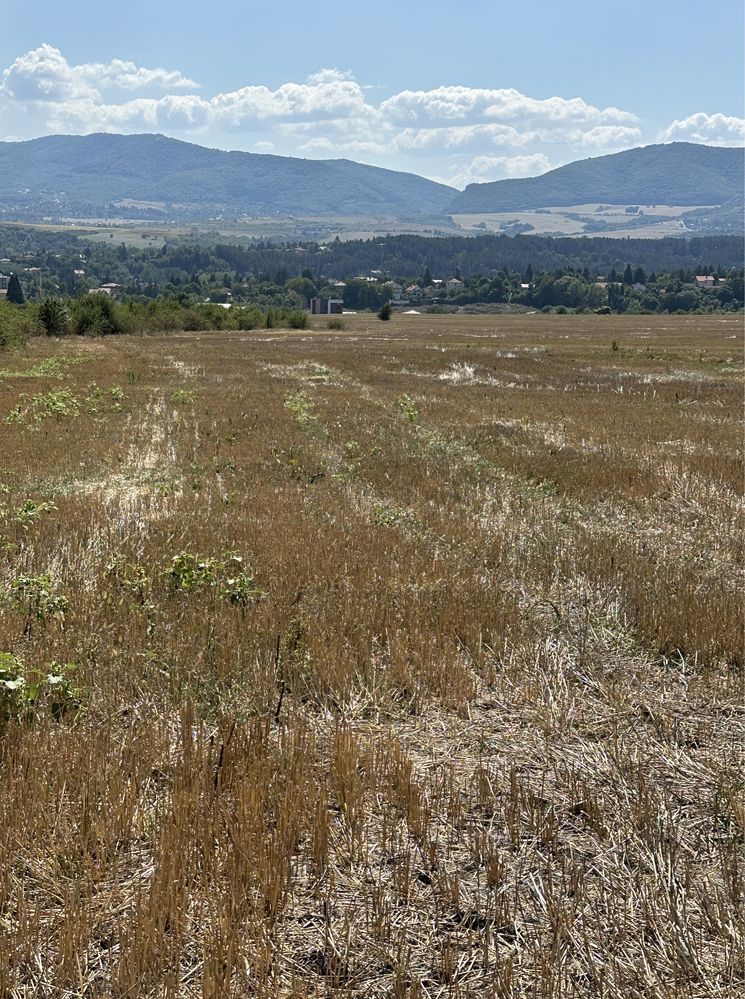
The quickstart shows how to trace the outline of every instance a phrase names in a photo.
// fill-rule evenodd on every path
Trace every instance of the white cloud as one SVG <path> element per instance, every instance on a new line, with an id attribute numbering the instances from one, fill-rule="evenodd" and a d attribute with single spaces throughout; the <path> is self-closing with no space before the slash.
<path id="1" fill-rule="evenodd" d="M 394 141 L 398 150 L 416 151 L 438 149 L 462 149 L 476 145 L 483 146 L 505 146 L 510 147 L 523 145 L 533 137 L 533 133 L 529 132 L 522 133 L 512 126 L 497 124 L 475 124 L 471 125 L 419 128 L 405 128 L 396 134 Z"/>
<path id="2" fill-rule="evenodd" d="M 644 137 L 641 122 L 629 109 L 596 106 L 580 97 L 532 97 L 512 88 L 494 89 L 450 85 L 427 90 L 405 90 L 381 99 L 380 87 L 360 84 L 349 70 L 326 66 L 300 82 L 288 81 L 273 89 L 255 82 L 227 93 L 204 94 L 195 82 L 177 69 L 149 68 L 124 59 L 71 65 L 60 50 L 46 43 L 20 56 L 0 74 L 0 118 L 5 132 L 31 137 L 48 132 L 128 132 L 157 131 L 215 146 L 330 158 L 344 156 L 397 169 L 408 169 L 430 176 L 445 176 L 459 186 L 476 181 L 540 174 L 557 163 L 640 144 Z M 744 119 L 699 113 L 671 125 L 663 134 L 664 142 L 673 139 L 729 144 L 745 141 Z"/>
<path id="3" fill-rule="evenodd" d="M 336 68 L 324 68 L 315 73 L 310 75 L 307 79 L 308 84 L 319 84 L 340 81 L 354 81 L 353 73 L 349 70 L 343 71 Z"/>
<path id="4" fill-rule="evenodd" d="M 297 152 L 322 154 L 326 157 L 337 158 L 341 156 L 383 157 L 392 150 L 389 144 L 370 141 L 351 140 L 341 141 L 335 141 L 326 136 L 316 136 L 299 145 Z"/>
<path id="5" fill-rule="evenodd" d="M 532 154 L 512 156 L 478 156 L 463 166 L 454 174 L 442 181 L 455 187 L 462 188 L 471 183 L 482 183 L 501 179 L 537 176 L 551 169 L 552 165 L 544 153 L 532 153 Z"/>
<path id="6" fill-rule="evenodd" d="M 48 109 L 46 125 L 51 131 L 85 133 L 100 131 L 122 132 L 133 131 L 163 130 L 188 131 L 206 126 L 209 119 L 209 104 L 198 97 L 187 95 L 169 95 L 160 99 L 140 98 L 117 104 L 105 104 L 88 99 L 51 105 Z"/>
<path id="7" fill-rule="evenodd" d="M 134 90 L 156 86 L 162 89 L 195 89 L 198 85 L 179 72 L 159 68 L 151 69 L 138 66 L 134 63 L 116 59 L 108 63 L 92 63 L 72 66 L 59 50 L 46 43 L 22 55 L 3 71 L 1 91 L 7 97 L 23 103 L 41 102 L 51 104 L 100 99 L 100 90 L 107 88 Z"/>
<path id="8" fill-rule="evenodd" d="M 338 118 L 343 121 L 372 118 L 377 112 L 366 103 L 360 87 L 355 82 L 334 78 L 315 83 L 287 83 L 273 91 L 263 86 L 252 86 L 206 99 L 194 94 L 171 94 L 158 98 L 136 98 L 117 103 L 106 103 L 86 92 L 75 99 L 65 98 L 46 102 L 48 127 L 55 131 L 73 130 L 82 131 L 173 128 L 187 130 L 209 128 L 224 132 L 258 130 L 273 122 L 293 122 L 296 128 L 305 125 L 311 130 L 319 124 Z"/>
<path id="9" fill-rule="evenodd" d="M 327 70 L 310 78 L 304 83 L 286 83 L 273 91 L 264 86 L 249 86 L 233 92 L 218 95 L 209 101 L 211 118 L 217 126 L 236 128 L 254 120 L 283 119 L 306 119 L 319 120 L 338 117 L 352 117 L 371 118 L 376 113 L 373 107 L 367 103 L 361 87 L 354 81 Z"/>
<path id="10" fill-rule="evenodd" d="M 436 154 L 441 150 L 470 152 L 524 147 L 534 142 L 566 142 L 568 130 L 574 143 L 585 146 L 634 141 L 639 135 L 634 114 L 613 107 L 600 109 L 577 97 L 536 99 L 513 89 L 491 89 L 450 86 L 427 90 L 405 90 L 378 103 L 349 71 L 331 67 L 319 70 L 301 83 L 287 82 L 273 90 L 263 85 L 250 85 L 231 92 L 202 97 L 193 92 L 198 85 L 177 70 L 141 67 L 123 59 L 72 66 L 58 49 L 46 43 L 18 58 L 3 72 L 0 92 L 5 99 L 27 107 L 37 107 L 48 129 L 84 131 L 165 128 L 222 133 L 265 130 L 272 123 L 309 126 L 303 141 L 309 150 L 367 151 L 374 155 L 386 149 L 399 154 Z M 111 94 L 117 90 L 136 95 L 117 100 Z M 149 91 L 157 87 L 167 92 L 156 98 Z"/>
<path id="11" fill-rule="evenodd" d="M 559 97 L 544 99 L 531 98 L 514 89 L 485 89 L 460 86 L 448 86 L 426 91 L 405 90 L 380 104 L 383 115 L 397 122 L 430 122 L 459 120 L 477 117 L 505 121 L 579 123 L 633 123 L 638 120 L 632 113 L 613 107 L 600 109 L 579 98 L 568 99 Z"/>
<path id="12" fill-rule="evenodd" d="M 710 115 L 700 111 L 684 119 L 675 121 L 659 135 L 661 142 L 684 141 L 722 146 L 736 146 L 745 144 L 745 119 L 718 113 Z"/>
<path id="13" fill-rule="evenodd" d="M 74 71 L 80 73 L 84 78 L 127 90 L 134 90 L 155 86 L 165 90 L 172 89 L 198 89 L 198 84 L 177 71 L 171 71 L 161 68 L 150 69 L 138 66 L 132 62 L 116 59 L 106 64 L 86 64 L 74 67 Z"/>
<path id="14" fill-rule="evenodd" d="M 60 51 L 47 44 L 43 44 L 36 49 L 28 52 L 14 61 L 3 73 L 2 91 L 8 96 L 21 102 L 59 102 L 89 99 L 93 99 L 98 96 L 97 91 L 84 76 L 71 67 Z"/>
<path id="15" fill-rule="evenodd" d="M 600 125 L 585 131 L 578 129 L 573 129 L 563 135 L 562 141 L 577 144 L 583 146 L 590 146 L 607 148 L 618 147 L 628 147 L 637 143 L 641 140 L 642 134 L 640 128 L 615 125 Z"/>

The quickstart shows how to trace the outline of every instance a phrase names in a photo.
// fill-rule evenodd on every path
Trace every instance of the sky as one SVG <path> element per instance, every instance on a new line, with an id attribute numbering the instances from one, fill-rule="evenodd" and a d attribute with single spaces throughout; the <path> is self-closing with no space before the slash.
<path id="1" fill-rule="evenodd" d="M 721 0 L 715 7 L 683 0 L 625 0 L 620 4 L 567 0 L 426 2 L 419 0 L 253 2 L 138 0 L 116 5 L 84 0 L 38 0 L 23 9 L 0 0 L 0 140 L 17 141 L 54 133 L 155 132 L 212 147 L 313 158 L 347 158 L 387 168 L 412 172 L 461 188 L 469 183 L 535 175 L 574 160 L 656 142 L 687 141 L 733 146 L 745 144 L 744 75 L 745 7 L 740 0 Z"/>

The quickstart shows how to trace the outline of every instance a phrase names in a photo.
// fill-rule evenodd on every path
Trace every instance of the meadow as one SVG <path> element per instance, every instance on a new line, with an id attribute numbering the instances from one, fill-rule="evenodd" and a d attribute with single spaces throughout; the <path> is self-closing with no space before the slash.
<path id="1" fill-rule="evenodd" d="M 89 338 L 34 339 L 22 351 L 0 353 L 0 998 L 288 997 L 730 999 L 743 995 L 743 615 L 742 321 L 737 316 L 395 316 L 388 324 L 360 314 L 330 328 Z"/>

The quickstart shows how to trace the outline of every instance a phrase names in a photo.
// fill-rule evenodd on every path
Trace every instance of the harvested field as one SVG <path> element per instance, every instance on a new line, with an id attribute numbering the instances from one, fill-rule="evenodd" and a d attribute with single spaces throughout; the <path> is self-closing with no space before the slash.
<path id="1" fill-rule="evenodd" d="M 26 353 L 0 357 L 0 997 L 23 997 L 285 997 L 734 999 L 743 994 L 743 608 L 742 321 L 736 317 L 423 316 L 343 317 L 346 328 L 33 342 Z"/>

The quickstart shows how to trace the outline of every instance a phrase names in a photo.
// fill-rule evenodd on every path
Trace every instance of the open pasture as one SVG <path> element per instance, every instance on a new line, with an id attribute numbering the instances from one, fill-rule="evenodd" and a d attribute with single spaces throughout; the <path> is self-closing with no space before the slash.
<path id="1" fill-rule="evenodd" d="M 0 357 L 0 997 L 22 997 L 286 997 L 732 999 L 743 994 L 742 571 L 742 326 L 740 318 L 535 316 L 344 318 L 345 328 L 33 342 L 25 352 Z"/>

